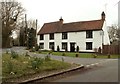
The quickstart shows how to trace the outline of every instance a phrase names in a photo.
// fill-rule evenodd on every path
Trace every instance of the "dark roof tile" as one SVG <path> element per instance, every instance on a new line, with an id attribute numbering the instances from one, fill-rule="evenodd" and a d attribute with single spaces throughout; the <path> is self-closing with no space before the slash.
<path id="1" fill-rule="evenodd" d="M 94 20 L 90 21 L 84 21 L 78 22 L 66 23 L 62 24 L 58 21 L 49 23 L 45 23 L 42 27 L 40 31 L 39 30 L 38 34 L 45 34 L 54 33 L 69 32 L 76 32 L 80 31 L 93 30 L 102 30 L 102 25 L 103 27 L 104 20 Z"/>

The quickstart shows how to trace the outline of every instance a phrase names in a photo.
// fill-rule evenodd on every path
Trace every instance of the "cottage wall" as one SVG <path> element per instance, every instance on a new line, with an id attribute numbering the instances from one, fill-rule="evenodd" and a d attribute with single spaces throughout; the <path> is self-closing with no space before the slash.
<path id="1" fill-rule="evenodd" d="M 44 40 L 39 40 L 40 35 L 38 35 L 38 42 L 37 40 L 38 46 L 40 42 L 44 43 L 44 49 L 46 50 L 50 50 L 49 47 L 49 42 L 54 42 L 55 44 L 55 49 L 57 52 L 57 46 L 59 46 L 61 52 L 62 51 L 66 51 L 62 49 L 62 42 L 67 42 L 67 46 L 69 46 L 67 48 L 69 52 L 70 50 L 70 45 L 71 41 L 73 43 L 75 43 L 75 49 L 78 45 L 80 49 L 80 51 L 91 52 L 93 52 L 95 47 L 96 48 L 102 47 L 102 43 L 103 41 L 101 33 L 103 31 L 101 30 L 98 31 L 93 31 L 93 38 L 88 38 L 90 39 L 86 38 L 86 31 L 76 32 L 69 32 L 68 35 L 68 39 L 64 40 L 62 40 L 62 33 L 55 33 L 54 36 L 54 40 L 49 40 L 49 34 L 45 34 L 44 36 Z M 93 50 L 86 50 L 86 42 L 92 42 L 93 43 L 92 48 L 93 46 Z"/>

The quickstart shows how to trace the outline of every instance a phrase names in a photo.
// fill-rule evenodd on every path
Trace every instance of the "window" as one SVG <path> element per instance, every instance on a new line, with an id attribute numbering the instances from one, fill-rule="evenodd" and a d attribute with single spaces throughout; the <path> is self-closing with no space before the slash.
<path id="1" fill-rule="evenodd" d="M 54 38 L 54 33 L 50 34 L 49 35 L 50 40 L 53 40 Z"/>
<path id="2" fill-rule="evenodd" d="M 49 49 L 55 50 L 54 49 L 54 42 L 50 42 L 49 45 Z"/>
<path id="3" fill-rule="evenodd" d="M 92 50 L 92 42 L 86 42 L 86 50 Z"/>
<path id="4" fill-rule="evenodd" d="M 40 49 L 44 49 L 44 43 L 40 43 L 39 47 L 40 45 Z"/>
<path id="5" fill-rule="evenodd" d="M 93 31 L 86 31 L 86 38 L 92 38 L 93 37 L 92 32 Z"/>
<path id="6" fill-rule="evenodd" d="M 44 40 L 44 35 L 42 33 L 40 36 L 40 40 Z"/>
<path id="7" fill-rule="evenodd" d="M 62 39 L 67 39 L 67 33 L 62 33 Z"/>
<path id="8" fill-rule="evenodd" d="M 62 49 L 67 49 L 67 42 L 63 42 L 62 45 Z"/>

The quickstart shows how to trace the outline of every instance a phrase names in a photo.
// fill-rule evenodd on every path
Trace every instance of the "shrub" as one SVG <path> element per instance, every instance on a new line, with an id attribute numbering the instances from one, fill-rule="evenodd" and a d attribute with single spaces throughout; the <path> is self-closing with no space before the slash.
<path id="1" fill-rule="evenodd" d="M 8 52 L 10 51 L 6 50 L 6 54 L 10 53 Z"/>
<path id="2" fill-rule="evenodd" d="M 33 69 L 38 69 L 41 64 L 43 64 L 43 61 L 45 61 L 41 58 L 33 58 L 35 59 L 31 61 L 32 70 Z"/>
<path id="3" fill-rule="evenodd" d="M 27 51 L 25 54 L 25 56 L 30 56 Z"/>
<path id="4" fill-rule="evenodd" d="M 18 58 L 18 56 L 17 52 L 13 51 L 11 51 L 11 57 L 14 58 Z"/>
<path id="5" fill-rule="evenodd" d="M 111 56 L 112 55 L 108 54 L 108 58 L 111 58 Z"/>
<path id="6" fill-rule="evenodd" d="M 59 46 L 57 46 L 57 50 L 59 53 L 60 50 Z"/>
<path id="7" fill-rule="evenodd" d="M 31 50 L 30 48 L 30 52 L 35 52 L 35 48 L 34 46 Z"/>
<path id="8" fill-rule="evenodd" d="M 76 51 L 79 52 L 79 46 L 77 46 Z"/>
<path id="9" fill-rule="evenodd" d="M 99 46 L 98 53 L 101 54 L 102 48 L 101 50 L 101 46 L 100 48 Z"/>
<path id="10" fill-rule="evenodd" d="M 62 56 L 66 56 L 65 51 L 64 53 L 63 51 Z"/>
<path id="11" fill-rule="evenodd" d="M 51 61 L 51 59 L 49 55 L 45 56 L 45 61 Z"/>
<path id="12" fill-rule="evenodd" d="M 52 54 L 53 51 L 51 50 L 50 49 L 49 54 Z"/>
<path id="13" fill-rule="evenodd" d="M 93 58 L 97 58 L 97 55 L 95 54 L 93 54 Z"/>
<path id="14" fill-rule="evenodd" d="M 64 62 L 64 58 L 62 56 L 62 62 Z"/>
<path id="15" fill-rule="evenodd" d="M 79 57 L 79 54 L 78 53 L 74 56 Z"/>
<path id="16" fill-rule="evenodd" d="M 39 49 L 38 52 L 39 53 L 43 52 Z"/>
<path id="17" fill-rule="evenodd" d="M 36 43 L 35 50 L 36 51 L 40 50 L 39 49 L 38 43 L 37 45 Z"/>

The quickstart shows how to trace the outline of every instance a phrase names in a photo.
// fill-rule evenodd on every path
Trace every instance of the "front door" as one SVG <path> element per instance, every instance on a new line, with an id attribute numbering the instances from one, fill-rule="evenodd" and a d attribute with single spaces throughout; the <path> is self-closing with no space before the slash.
<path id="1" fill-rule="evenodd" d="M 75 43 L 70 43 L 70 52 L 74 52 L 75 50 Z"/>

